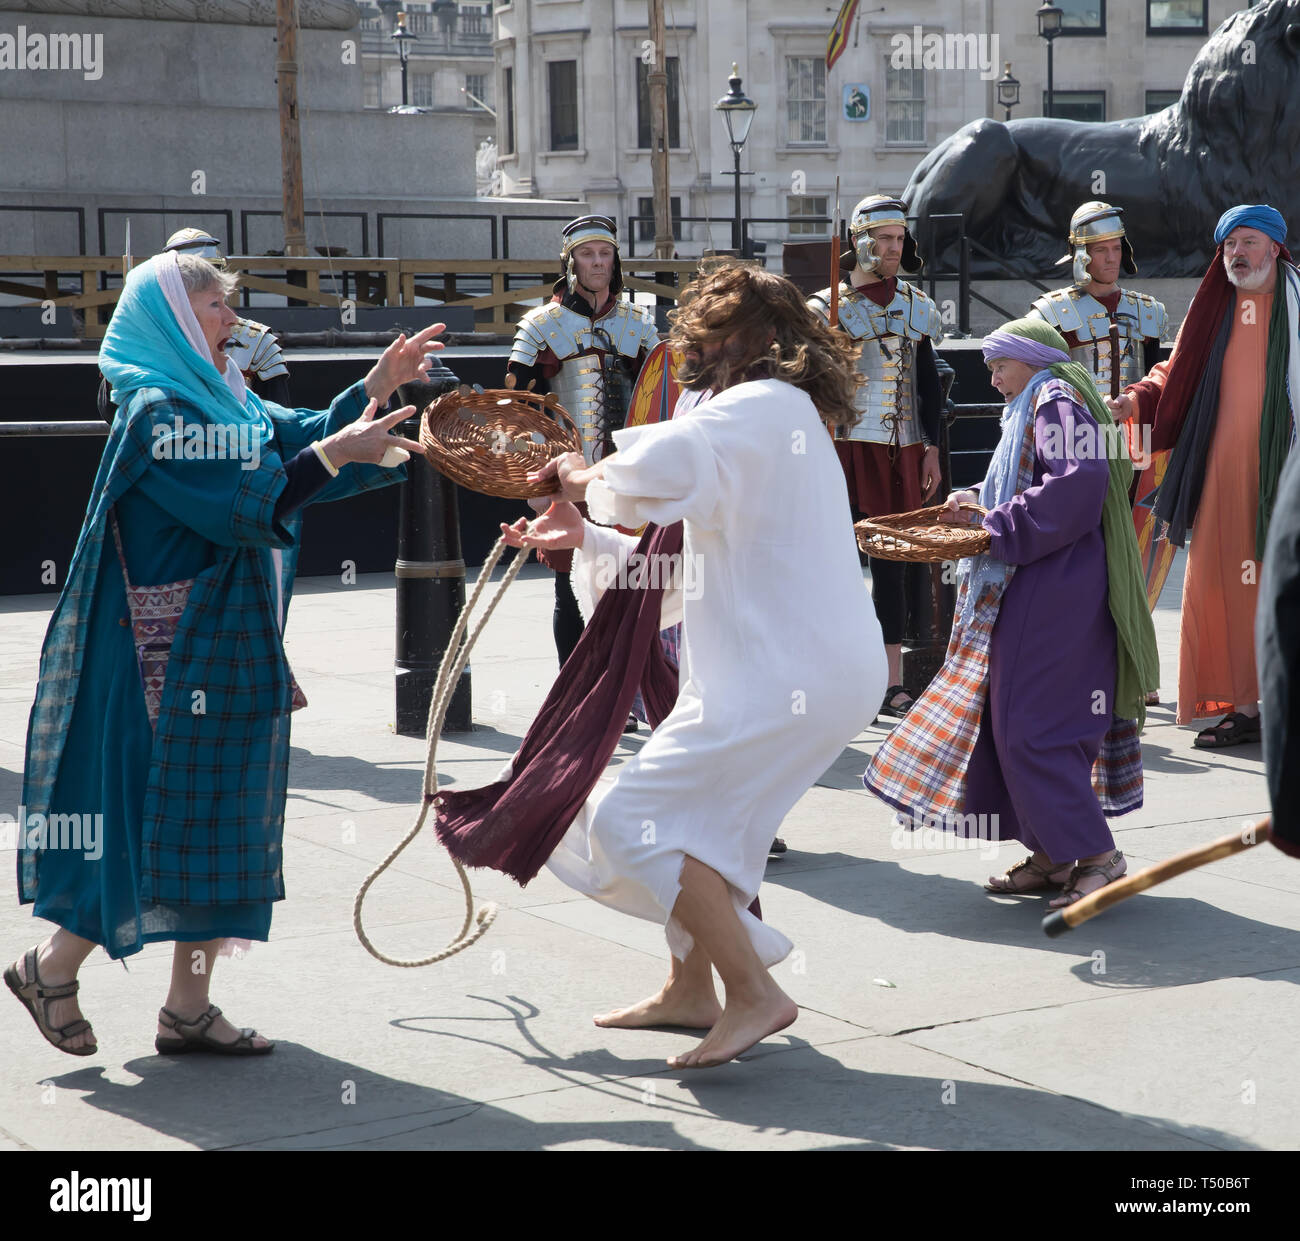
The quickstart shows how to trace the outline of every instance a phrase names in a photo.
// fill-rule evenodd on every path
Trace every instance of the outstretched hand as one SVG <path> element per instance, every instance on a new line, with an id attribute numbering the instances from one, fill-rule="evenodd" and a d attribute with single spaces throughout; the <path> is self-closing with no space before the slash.
<path id="1" fill-rule="evenodd" d="M 562 500 L 551 504 L 548 510 L 531 522 L 526 518 L 521 518 L 512 524 L 501 523 L 502 534 L 508 546 L 515 547 L 539 548 L 548 551 L 580 548 L 584 541 L 584 527 L 583 518 L 574 504 Z"/>
<path id="2" fill-rule="evenodd" d="M 435 323 L 408 338 L 404 333 L 391 343 L 366 377 L 365 383 L 367 395 L 384 403 L 401 384 L 423 381 L 432 364 L 432 354 L 446 346 L 433 338 L 445 330 L 445 323 Z"/>
<path id="3" fill-rule="evenodd" d="M 382 463 L 389 449 L 402 449 L 409 453 L 423 454 L 423 447 L 413 440 L 389 434 L 391 428 L 414 413 L 414 406 L 408 406 L 376 418 L 377 402 L 372 398 L 358 419 L 321 441 L 321 447 L 336 468 L 350 462 Z"/>

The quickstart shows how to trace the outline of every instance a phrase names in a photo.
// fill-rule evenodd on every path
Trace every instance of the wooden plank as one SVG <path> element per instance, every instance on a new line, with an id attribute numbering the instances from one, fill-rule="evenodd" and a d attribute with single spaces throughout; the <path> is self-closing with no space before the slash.
<path id="1" fill-rule="evenodd" d="M 87 270 L 98 271 L 120 270 L 121 256 L 56 256 L 0 255 L 0 270 L 37 271 L 79 272 Z"/>
<path id="2" fill-rule="evenodd" d="M 241 279 L 241 287 L 282 296 L 293 299 L 331 307 L 338 307 L 342 301 L 337 295 L 290 284 L 284 281 L 275 281 L 262 277 L 245 274 Z M 357 306 L 366 306 L 374 304 L 358 300 Z"/>
<path id="3" fill-rule="evenodd" d="M 467 298 L 457 301 L 456 305 L 464 305 L 476 310 L 520 303 L 543 297 L 549 298 L 553 287 L 549 284 L 510 289 L 472 298 Z"/>
<path id="4" fill-rule="evenodd" d="M 85 309 L 116 304 L 120 294 L 120 289 L 109 289 L 107 290 L 97 290 L 88 294 L 68 294 L 52 299 L 39 299 L 24 304 L 29 306 L 41 305 L 47 300 L 53 302 L 55 306 L 77 309 Z"/>
<path id="5" fill-rule="evenodd" d="M 106 325 L 102 321 L 97 304 L 91 304 L 86 307 L 84 318 L 86 335 L 96 337 L 102 336 Z M 83 269 L 82 276 L 82 296 L 89 299 L 99 292 L 98 287 L 97 272 L 92 269 Z"/>
<path id="6" fill-rule="evenodd" d="M 227 262 L 241 271 L 295 270 L 325 272 L 383 272 L 396 264 L 396 260 L 359 257 L 347 258 L 260 256 L 240 256 L 230 255 Z"/>
<path id="7" fill-rule="evenodd" d="M 668 298 L 676 301 L 682 290 L 675 286 L 665 285 L 657 282 L 625 277 L 625 287 L 631 291 L 644 292 Z"/>
<path id="8" fill-rule="evenodd" d="M 32 285 L 23 285 L 8 281 L 0 280 L 0 293 L 21 297 L 31 298 L 38 303 L 46 298 L 47 294 L 43 288 Z"/>

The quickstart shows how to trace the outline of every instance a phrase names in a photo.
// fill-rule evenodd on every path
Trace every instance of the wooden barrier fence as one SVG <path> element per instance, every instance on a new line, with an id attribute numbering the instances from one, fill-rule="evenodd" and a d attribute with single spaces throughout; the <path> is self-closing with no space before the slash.
<path id="1" fill-rule="evenodd" d="M 228 267 L 240 275 L 240 288 L 285 298 L 287 302 L 343 309 L 346 301 L 358 307 L 412 307 L 418 298 L 466 307 L 474 312 L 477 333 L 512 333 L 527 303 L 550 297 L 555 274 L 555 261 L 472 259 L 416 259 L 229 256 Z M 24 299 L 17 305 L 36 306 L 50 304 L 82 313 L 84 337 L 101 339 L 120 292 L 123 262 L 121 257 L 0 255 L 0 293 Z M 676 301 L 680 284 L 697 270 L 698 260 L 624 259 L 623 268 L 626 288 Z M 457 286 L 466 278 L 491 288 L 486 294 L 468 294 Z M 80 282 L 79 290 L 69 291 L 61 287 L 67 278 Z M 341 290 L 337 292 L 322 288 L 322 276 Z M 676 283 L 661 283 L 660 274 L 671 277 Z M 248 312 L 255 319 L 258 308 L 254 305 Z M 511 284 L 531 277 L 529 283 Z"/>

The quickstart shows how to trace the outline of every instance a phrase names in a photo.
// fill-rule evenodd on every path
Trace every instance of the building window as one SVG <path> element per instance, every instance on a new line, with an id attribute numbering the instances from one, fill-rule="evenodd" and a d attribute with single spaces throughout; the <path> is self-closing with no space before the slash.
<path id="1" fill-rule="evenodd" d="M 787 217 L 789 221 L 788 230 L 790 236 L 827 236 L 829 232 L 829 224 L 824 221 L 828 214 L 828 196 L 801 196 L 789 195 L 787 199 Z M 823 217 L 823 220 L 808 220 L 804 217 Z"/>
<path id="2" fill-rule="evenodd" d="M 418 107 L 433 107 L 433 75 L 429 73 L 411 73 L 409 77 L 409 103 Z"/>
<path id="3" fill-rule="evenodd" d="M 461 8 L 459 18 L 461 32 L 468 35 L 480 35 L 488 33 L 488 10 L 482 7 L 474 6 L 466 6 Z"/>
<path id="4" fill-rule="evenodd" d="M 468 74 L 465 79 L 465 89 L 467 96 L 467 104 L 471 109 L 480 110 L 484 104 L 490 104 L 488 93 L 488 78 L 486 74 Z M 469 95 L 483 101 L 483 104 L 476 103 Z"/>
<path id="5" fill-rule="evenodd" d="M 887 144 L 920 145 L 925 144 L 925 85 L 924 70 L 920 68 L 894 68 L 889 57 L 885 59 L 885 140 Z"/>
<path id="6" fill-rule="evenodd" d="M 1147 90 L 1145 94 L 1145 114 L 1151 114 L 1159 111 L 1178 102 L 1181 96 L 1181 90 Z"/>
<path id="7" fill-rule="evenodd" d="M 550 115 L 550 150 L 556 151 L 577 150 L 579 145 L 576 60 L 548 61 L 548 75 Z"/>
<path id="8" fill-rule="evenodd" d="M 637 87 L 637 148 L 651 149 L 651 126 L 649 80 L 650 67 L 638 57 L 636 61 Z M 678 57 L 666 57 L 667 132 L 668 146 L 672 148 L 680 148 L 679 61 Z"/>
<path id="9" fill-rule="evenodd" d="M 363 31 L 370 32 L 384 32 L 384 20 L 380 10 L 371 6 L 361 8 L 361 19 L 360 26 Z"/>
<path id="10" fill-rule="evenodd" d="M 1207 19 L 1207 0 L 1147 0 L 1147 33 L 1152 34 L 1204 34 L 1208 32 Z"/>
<path id="11" fill-rule="evenodd" d="M 1070 35 L 1097 36 L 1105 34 L 1105 0 L 1052 0 L 1063 12 L 1061 34 Z"/>
<path id="12" fill-rule="evenodd" d="M 639 240 L 653 242 L 655 238 L 654 211 L 654 197 L 638 196 L 638 213 L 637 236 Z M 670 196 L 670 214 L 673 239 L 678 241 L 682 240 L 681 200 L 679 196 Z"/>
<path id="13" fill-rule="evenodd" d="M 1053 92 L 1053 114 L 1055 118 L 1089 122 L 1102 122 L 1106 121 L 1105 110 L 1105 93 L 1101 91 L 1062 91 L 1058 90 Z M 1047 93 L 1043 91 L 1043 114 L 1047 116 Z"/>
<path id="14" fill-rule="evenodd" d="M 377 70 L 365 70 L 364 75 L 364 108 L 382 108 L 382 72 Z"/>
<path id="15" fill-rule="evenodd" d="M 502 154 L 514 154 L 516 150 L 515 141 L 515 107 L 514 74 L 512 65 L 503 69 L 504 125 Z"/>
<path id="16" fill-rule="evenodd" d="M 409 4 L 405 7 L 407 29 L 414 35 L 427 35 L 433 32 L 435 28 L 432 12 L 427 5 Z"/>
<path id="17" fill-rule="evenodd" d="M 787 57 L 787 139 L 790 144 L 826 144 L 826 91 L 824 58 L 820 57 Z"/>

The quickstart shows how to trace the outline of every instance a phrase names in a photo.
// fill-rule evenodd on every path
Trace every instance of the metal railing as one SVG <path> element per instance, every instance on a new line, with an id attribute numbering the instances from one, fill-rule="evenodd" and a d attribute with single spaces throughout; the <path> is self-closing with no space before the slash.
<path id="1" fill-rule="evenodd" d="M 994 264 L 1005 274 L 1004 278 L 1031 284 L 1042 292 L 1049 291 L 1050 286 L 1044 284 L 1032 274 L 1027 274 L 1011 266 L 1000 256 L 966 233 L 963 213 L 936 213 L 926 218 L 925 243 L 922 252 L 928 259 L 924 279 L 929 285 L 930 293 L 933 298 L 938 282 L 956 279 L 958 286 L 957 310 L 959 331 L 966 336 L 971 333 L 971 305 L 972 299 L 995 311 L 1005 319 L 1015 319 L 1021 312 L 1008 310 L 972 288 L 971 259 L 973 251 Z M 955 270 L 943 270 L 936 265 L 940 247 L 936 244 L 937 225 L 955 221 L 957 230 L 958 264 Z M 915 217 L 909 217 L 910 224 Z"/>

